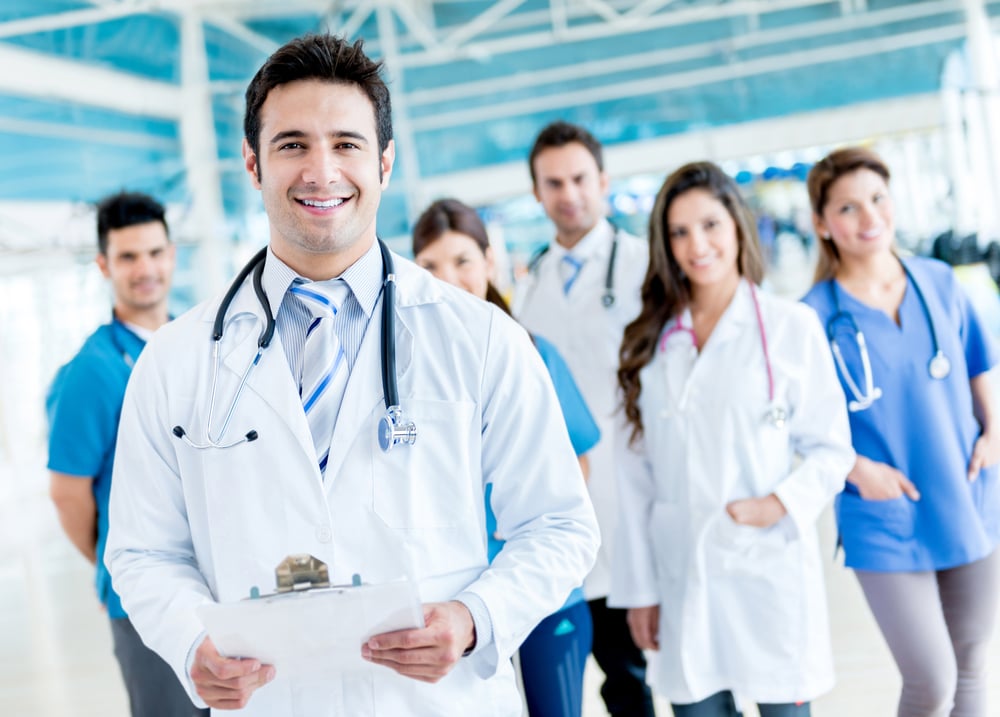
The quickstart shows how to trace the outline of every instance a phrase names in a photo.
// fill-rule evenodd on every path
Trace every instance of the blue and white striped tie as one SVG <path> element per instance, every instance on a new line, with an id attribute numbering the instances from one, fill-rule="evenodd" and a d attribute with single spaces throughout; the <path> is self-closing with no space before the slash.
<path id="1" fill-rule="evenodd" d="M 564 294 L 568 295 L 573 285 L 577 279 L 584 263 L 583 260 L 577 258 L 570 254 L 567 254 L 562 257 L 561 271 L 564 281 L 563 288 Z"/>
<path id="2" fill-rule="evenodd" d="M 308 329 L 302 357 L 302 373 L 299 390 L 312 435 L 320 472 L 325 473 L 333 432 L 349 375 L 349 368 L 344 350 L 335 330 L 335 318 L 350 289 L 342 280 L 320 284 L 303 284 L 295 282 L 288 291 L 298 298 L 312 314 L 313 319 Z"/>

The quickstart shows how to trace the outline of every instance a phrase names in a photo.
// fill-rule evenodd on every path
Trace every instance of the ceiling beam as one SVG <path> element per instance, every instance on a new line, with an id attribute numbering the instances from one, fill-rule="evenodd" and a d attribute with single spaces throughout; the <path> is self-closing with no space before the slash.
<path id="1" fill-rule="evenodd" d="M 142 78 L 135 75 L 88 65 L 0 43 L 0 66 L 17 70 L 0 73 L 0 93 L 47 100 L 62 100 L 134 115 L 177 120 L 182 115 L 183 105 L 179 88 L 169 83 Z"/>
<path id="2" fill-rule="evenodd" d="M 0 23 L 0 39 L 33 34 L 104 22 L 126 16 L 151 11 L 152 3 L 147 0 L 123 0 L 119 3 L 102 5 L 98 7 L 8 21 Z"/>

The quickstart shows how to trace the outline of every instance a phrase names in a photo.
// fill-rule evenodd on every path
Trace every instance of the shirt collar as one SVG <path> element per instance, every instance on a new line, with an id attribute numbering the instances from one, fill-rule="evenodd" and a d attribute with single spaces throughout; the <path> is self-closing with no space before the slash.
<path id="1" fill-rule="evenodd" d="M 561 259 L 568 254 L 582 261 L 608 256 L 610 252 L 610 246 L 615 234 L 615 228 L 606 218 L 602 218 L 572 249 L 567 249 L 556 242 L 551 244 L 555 258 Z"/>
<path id="2" fill-rule="evenodd" d="M 366 316 L 370 319 L 382 288 L 382 256 L 376 240 L 363 256 L 336 278 L 344 280 L 351 290 Z M 279 308 L 289 287 L 295 279 L 300 278 L 297 273 L 274 254 L 272 249 L 269 245 L 261 282 L 269 303 L 276 316 L 275 306 Z"/>

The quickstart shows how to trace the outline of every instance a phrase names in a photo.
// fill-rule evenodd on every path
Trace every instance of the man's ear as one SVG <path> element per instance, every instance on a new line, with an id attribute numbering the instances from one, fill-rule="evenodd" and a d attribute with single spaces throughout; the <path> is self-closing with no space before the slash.
<path id="1" fill-rule="evenodd" d="M 248 140 L 244 138 L 242 144 L 242 152 L 245 170 L 248 174 L 255 189 L 261 190 L 260 179 L 260 170 L 257 155 L 250 146 Z"/>
<path id="2" fill-rule="evenodd" d="M 389 140 L 385 149 L 380 156 L 380 181 L 382 189 L 385 190 L 388 186 L 389 181 L 394 166 L 395 156 L 395 147 L 394 140 Z"/>
<path id="3" fill-rule="evenodd" d="M 98 266 L 102 274 L 106 278 L 110 278 L 107 258 L 105 254 L 99 252 L 95 258 L 95 262 Z"/>

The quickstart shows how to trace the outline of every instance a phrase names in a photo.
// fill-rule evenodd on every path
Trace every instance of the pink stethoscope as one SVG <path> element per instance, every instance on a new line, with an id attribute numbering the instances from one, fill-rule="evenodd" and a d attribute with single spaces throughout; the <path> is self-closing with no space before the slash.
<path id="1" fill-rule="evenodd" d="M 756 289 L 753 283 L 748 281 L 751 296 L 754 306 L 765 363 L 768 381 L 768 394 L 769 406 L 764 418 L 776 428 L 783 428 L 788 418 L 787 410 L 775 402 L 775 386 L 772 365 L 769 353 L 766 333 Z M 679 333 L 688 333 L 694 347 L 698 348 L 697 338 L 693 328 L 684 326 L 679 315 L 674 325 L 664 331 L 659 342 L 659 351 L 664 352 L 666 348 L 666 342 L 673 335 Z"/>

